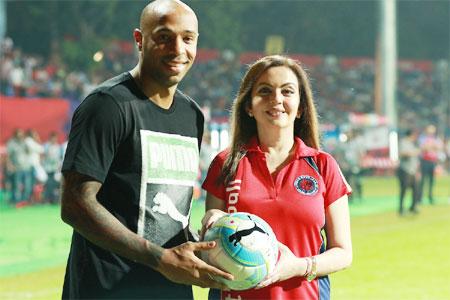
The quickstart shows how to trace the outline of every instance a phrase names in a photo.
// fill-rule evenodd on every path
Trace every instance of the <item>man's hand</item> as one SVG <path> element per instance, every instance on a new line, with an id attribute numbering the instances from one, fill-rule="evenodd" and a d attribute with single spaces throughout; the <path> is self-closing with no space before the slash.
<path id="1" fill-rule="evenodd" d="M 187 242 L 181 245 L 168 249 L 163 249 L 158 267 L 155 269 L 158 271 L 171 281 L 178 283 L 190 285 L 196 285 L 205 288 L 205 287 L 221 289 L 228 289 L 225 285 L 215 280 L 213 276 L 220 276 L 226 279 L 230 280 L 234 279 L 232 275 L 208 264 L 196 256 L 195 252 L 202 251 L 208 251 L 212 249 L 216 246 L 216 242 Z"/>

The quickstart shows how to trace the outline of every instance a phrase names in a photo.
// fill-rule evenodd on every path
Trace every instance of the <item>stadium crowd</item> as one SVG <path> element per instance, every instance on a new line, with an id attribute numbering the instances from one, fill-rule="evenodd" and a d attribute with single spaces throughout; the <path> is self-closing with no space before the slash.
<path id="1" fill-rule="evenodd" d="M 2 156 L 2 176 L 4 189 L 10 196 L 10 203 L 18 207 L 34 203 L 42 203 L 59 204 L 59 184 L 61 176 L 60 169 L 66 144 L 62 144 L 58 143 L 56 132 L 52 132 L 47 141 L 42 142 L 38 133 L 34 129 L 23 130 L 19 128 L 14 131 L 13 136 L 9 139 L 6 145 L 6 156 Z"/>
<path id="2" fill-rule="evenodd" d="M 123 70 L 130 69 L 135 60 L 128 47 L 123 47 L 117 42 L 112 42 L 104 51 L 101 65 L 88 72 L 74 69 L 64 64 L 58 54 L 51 55 L 47 60 L 41 56 L 22 52 L 20 48 L 15 48 L 11 38 L 6 38 L 1 45 L 2 59 L 0 63 L 0 94 L 33 98 L 40 97 L 69 99 L 77 105 L 91 89 L 106 78 Z M 320 63 L 313 66 L 305 66 L 315 86 L 314 91 L 323 123 L 341 124 L 348 122 L 348 112 L 369 113 L 374 111 L 375 95 L 374 96 L 375 66 L 373 60 L 363 59 L 354 59 L 355 63 L 347 64 L 337 57 L 330 55 L 322 58 Z M 399 119 L 401 129 L 413 121 L 419 129 L 436 120 L 445 120 L 445 112 L 440 105 L 443 101 L 442 61 L 421 67 L 406 63 L 399 66 L 398 81 L 398 111 L 402 112 Z M 240 60 L 240 56 L 226 49 L 218 58 L 196 63 L 181 87 L 202 105 L 208 107 L 213 117 L 226 115 L 246 67 Z"/>
<path id="3" fill-rule="evenodd" d="M 78 70 L 63 63 L 60 55 L 55 54 L 46 59 L 39 55 L 22 52 L 9 37 L 1 42 L 0 79 L 0 95 L 30 98 L 60 98 L 70 100 L 72 112 L 93 87 L 120 71 L 130 69 L 136 60 L 130 47 L 118 42 L 112 42 L 104 51 L 101 62 L 90 71 Z M 321 118 L 321 123 L 339 125 L 349 123 L 349 113 L 370 113 L 374 111 L 375 101 L 374 86 L 376 69 L 373 60 L 363 59 L 352 59 L 353 63 L 346 63 L 344 59 L 330 55 L 321 58 L 319 63 L 304 66 L 313 82 L 315 98 Z M 3 187 L 10 191 L 14 203 L 37 201 L 54 203 L 58 176 L 57 169 L 61 161 L 64 146 L 59 144 L 57 152 L 52 137 L 42 144 L 36 132 L 29 128 L 17 129 L 6 147 L 6 156 L 1 154 L 2 162 Z M 398 70 L 398 93 L 399 129 L 409 129 L 413 123 L 416 130 L 422 130 L 429 124 L 435 124 L 446 119 L 443 95 L 442 62 L 430 63 L 424 67 L 419 67 L 413 64 L 402 64 Z M 180 87 L 187 94 L 198 101 L 205 113 L 207 120 L 226 122 L 232 102 L 246 67 L 239 55 L 227 50 L 214 59 L 204 60 L 196 63 Z M 30 140 L 34 140 L 36 156 L 40 158 L 39 166 L 36 162 L 23 162 L 24 166 L 13 166 L 6 157 L 30 152 Z M 448 123 L 444 128 L 447 132 L 438 132 L 442 138 L 450 136 Z M 450 154 L 450 147 L 447 142 L 447 158 Z M 23 130 L 30 130 L 26 138 Z M 17 173 L 10 170 L 22 170 Z M 41 179 L 36 175 L 41 172 Z M 50 163 L 53 159 L 59 161 Z"/>

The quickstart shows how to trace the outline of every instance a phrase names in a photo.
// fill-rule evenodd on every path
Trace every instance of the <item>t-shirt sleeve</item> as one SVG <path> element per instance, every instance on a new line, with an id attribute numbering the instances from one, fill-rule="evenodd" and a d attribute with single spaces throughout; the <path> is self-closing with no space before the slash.
<path id="1" fill-rule="evenodd" d="M 225 189 L 223 183 L 217 183 L 217 179 L 220 175 L 225 159 L 225 155 L 223 151 L 214 158 L 209 167 L 207 175 L 202 185 L 202 188 L 216 197 L 223 200 L 226 198 Z"/>
<path id="2" fill-rule="evenodd" d="M 123 114 L 118 105 L 110 95 L 101 92 L 98 92 L 87 97 L 76 110 L 72 119 L 72 124 L 65 156 L 62 168 L 62 172 L 71 171 L 75 171 L 81 174 L 87 175 L 103 183 L 105 179 L 121 140 L 124 135 L 125 126 Z"/>
<path id="3" fill-rule="evenodd" d="M 324 181 L 326 189 L 325 191 L 324 200 L 325 208 L 343 196 L 350 194 L 352 190 L 342 173 L 335 159 L 330 155 L 326 153 L 322 153 L 319 156 L 320 161 L 319 164 L 320 172 Z"/>

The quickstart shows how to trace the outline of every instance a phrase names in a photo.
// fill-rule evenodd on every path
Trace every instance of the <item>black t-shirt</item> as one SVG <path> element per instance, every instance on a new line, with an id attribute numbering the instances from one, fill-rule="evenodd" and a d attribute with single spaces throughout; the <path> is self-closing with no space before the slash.
<path id="1" fill-rule="evenodd" d="M 148 99 L 140 90 L 129 73 L 124 73 L 103 83 L 86 98 L 74 113 L 67 149 L 62 168 L 62 172 L 73 171 L 87 175 L 101 182 L 102 186 L 97 196 L 98 201 L 105 207 L 121 222 L 132 231 L 161 246 L 167 248 L 186 242 L 193 187 L 198 174 L 199 149 L 203 132 L 204 119 L 200 109 L 194 101 L 177 90 L 172 106 L 168 109 L 161 108 Z M 130 261 L 95 245 L 74 231 L 67 267 L 62 298 L 145 298 L 150 299 L 183 298 L 192 298 L 191 287 L 170 282 L 159 273 L 148 267 Z"/>

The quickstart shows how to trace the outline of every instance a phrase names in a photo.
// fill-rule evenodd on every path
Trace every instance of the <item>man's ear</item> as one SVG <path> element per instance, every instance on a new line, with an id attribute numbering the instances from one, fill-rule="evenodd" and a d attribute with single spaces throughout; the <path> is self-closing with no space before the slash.
<path id="1" fill-rule="evenodd" d="M 133 33 L 134 39 L 139 50 L 142 50 L 142 34 L 141 30 L 136 28 L 137 29 L 134 29 Z"/>

